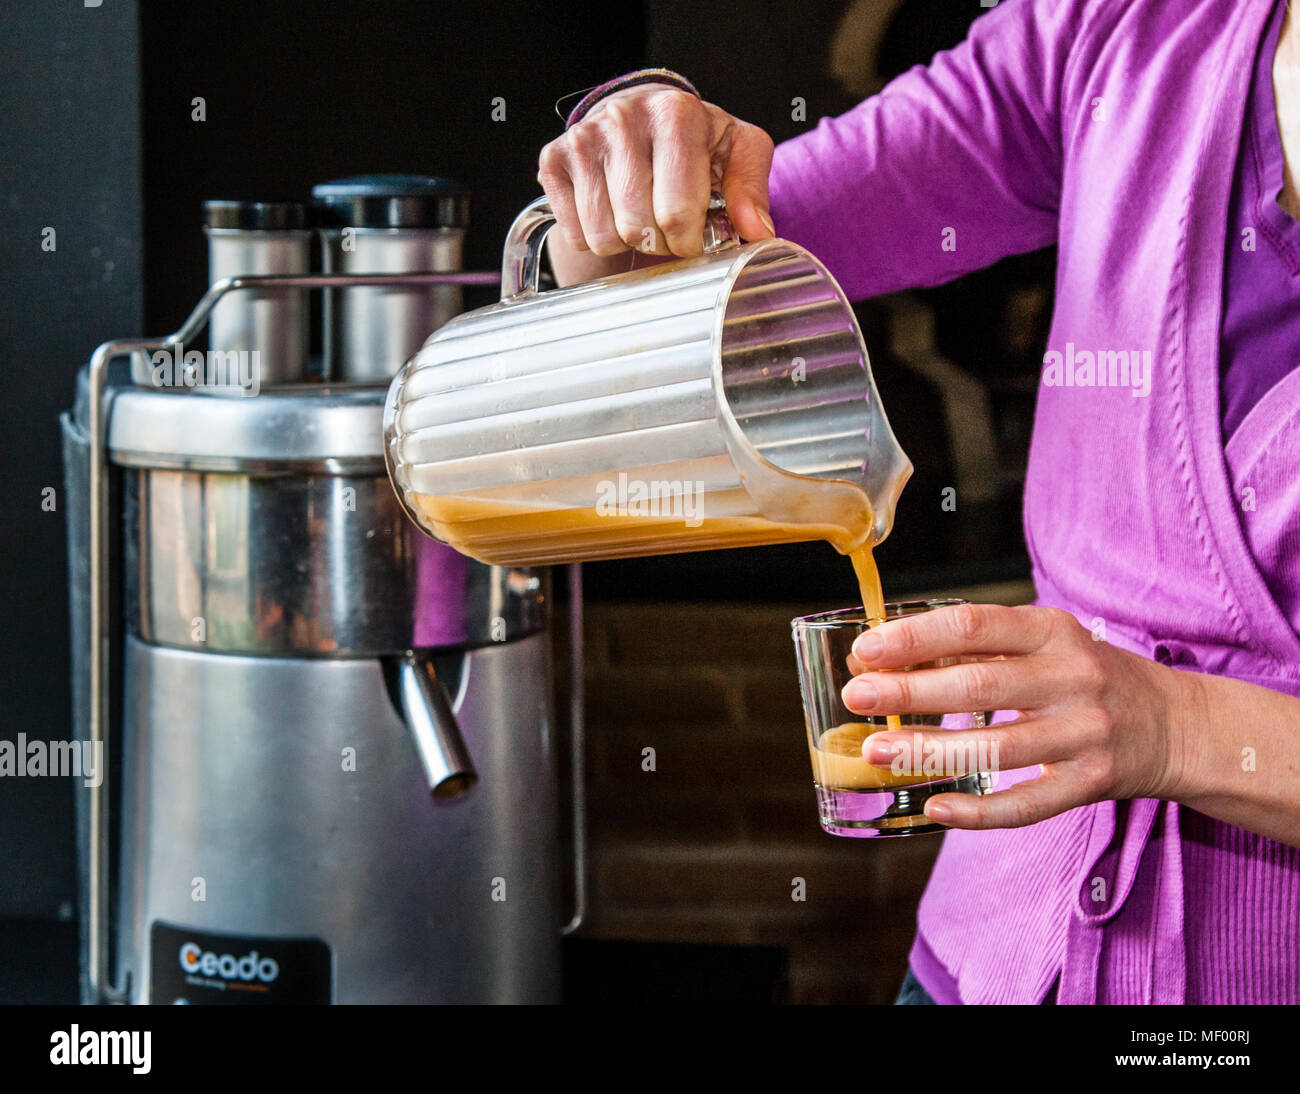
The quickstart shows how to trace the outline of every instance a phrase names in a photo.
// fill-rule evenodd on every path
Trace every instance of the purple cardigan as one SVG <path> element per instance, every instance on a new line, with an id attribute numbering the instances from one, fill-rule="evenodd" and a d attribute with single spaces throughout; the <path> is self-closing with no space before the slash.
<path id="1" fill-rule="evenodd" d="M 854 298 L 942 282 L 1011 254 L 1059 242 L 1056 305 L 1037 408 L 1025 496 L 1025 527 L 1039 602 L 1066 609 L 1113 644 L 1178 667 L 1235 677 L 1300 697 L 1300 638 L 1285 609 L 1300 592 L 1295 561 L 1300 503 L 1300 370 L 1290 372 L 1256 405 L 1235 435 L 1229 473 L 1219 414 L 1219 356 L 1226 224 L 1237 150 L 1255 53 L 1276 0 L 1006 0 L 975 23 L 967 42 L 897 79 L 883 93 L 778 149 L 771 178 L 777 232 L 816 252 Z M 1059 1002 L 1300 1002 L 1300 851 L 1168 803 L 1146 799 L 1081 807 L 1026 829 L 948 833 L 919 911 L 913 960 L 925 986 L 970 1002 L 1041 1002 L 1059 975 Z M 1237 504 L 1247 486 L 1260 504 L 1243 517 Z"/>

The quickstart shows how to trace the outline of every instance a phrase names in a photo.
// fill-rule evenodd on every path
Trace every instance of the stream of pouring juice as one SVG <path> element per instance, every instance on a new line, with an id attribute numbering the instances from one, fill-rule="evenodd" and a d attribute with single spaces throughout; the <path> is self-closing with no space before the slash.
<path id="1" fill-rule="evenodd" d="M 885 604 L 882 585 L 871 548 L 866 545 L 850 552 L 849 556 L 858 581 L 864 612 L 868 618 L 884 620 L 885 616 Z M 861 741 L 876 727 L 856 723 L 851 725 L 853 729 L 863 731 L 858 738 L 857 758 L 866 766 L 870 767 L 861 756 Z M 893 730 L 901 728 L 901 723 L 898 715 L 886 715 L 886 729 Z M 825 749 L 830 734 L 824 734 L 818 748 Z M 832 732 L 836 733 L 849 727 L 843 726 Z M 814 766 L 818 759 L 814 755 Z M 871 768 L 873 772 L 879 769 Z"/>

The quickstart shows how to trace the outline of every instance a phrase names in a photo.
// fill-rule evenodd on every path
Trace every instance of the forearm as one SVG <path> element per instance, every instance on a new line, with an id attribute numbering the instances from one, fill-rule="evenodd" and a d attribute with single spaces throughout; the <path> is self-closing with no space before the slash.
<path id="1" fill-rule="evenodd" d="M 778 235 L 810 249 L 832 271 L 852 299 L 947 281 L 1005 257 L 1055 243 L 1064 164 L 1061 110 L 1069 111 L 1075 92 L 1067 64 L 1089 9 L 1077 0 L 1036 0 L 999 6 L 976 21 L 966 42 L 897 78 L 879 94 L 837 118 L 823 118 L 815 128 L 777 147 L 771 175 L 771 211 Z"/>
<path id="2" fill-rule="evenodd" d="M 1300 847 L 1300 699 L 1231 678 L 1170 670 L 1174 680 L 1174 717 L 1170 745 L 1175 751 L 1176 783 L 1168 797 L 1205 815 L 1293 846 Z"/>

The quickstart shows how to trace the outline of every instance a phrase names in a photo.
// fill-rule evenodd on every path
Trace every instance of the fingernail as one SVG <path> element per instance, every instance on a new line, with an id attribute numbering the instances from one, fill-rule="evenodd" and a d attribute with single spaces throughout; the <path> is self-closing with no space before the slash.
<path id="1" fill-rule="evenodd" d="M 851 709 L 872 707 L 877 703 L 879 694 L 875 685 L 868 680 L 856 679 L 845 686 L 842 696 L 846 704 Z"/>
<path id="2" fill-rule="evenodd" d="M 757 214 L 769 232 L 772 236 L 776 236 L 774 224 L 770 216 L 765 210 L 759 209 Z"/>
<path id="3" fill-rule="evenodd" d="M 867 738 L 864 744 L 864 757 L 870 764 L 880 766 L 891 766 L 898 755 L 902 742 L 876 734 Z"/>
<path id="4" fill-rule="evenodd" d="M 940 823 L 947 823 L 953 819 L 953 810 L 949 804 L 931 800 L 924 806 L 924 812 L 930 819 Z"/>
<path id="5" fill-rule="evenodd" d="M 872 661 L 879 657 L 883 652 L 884 645 L 883 640 L 878 634 L 868 631 L 857 638 L 853 645 L 853 654 L 862 661 Z"/>

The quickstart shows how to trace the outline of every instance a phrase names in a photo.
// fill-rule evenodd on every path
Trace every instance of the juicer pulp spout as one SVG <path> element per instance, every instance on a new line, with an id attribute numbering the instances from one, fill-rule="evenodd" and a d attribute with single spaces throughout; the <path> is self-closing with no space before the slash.
<path id="1" fill-rule="evenodd" d="M 397 690 L 402 716 L 410 730 L 433 797 L 438 802 L 451 801 L 464 796 L 476 783 L 477 775 L 445 691 L 431 663 L 413 654 L 407 654 L 397 662 Z"/>

